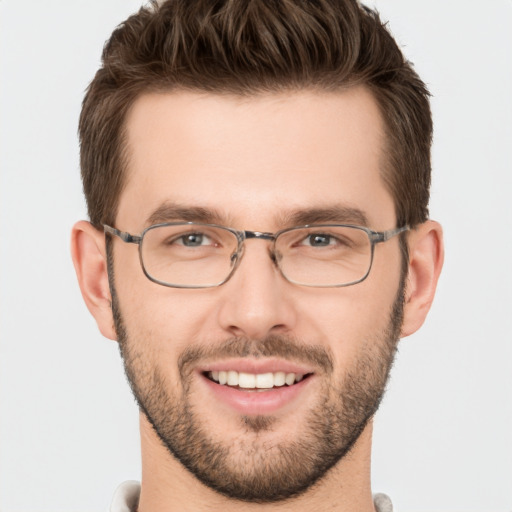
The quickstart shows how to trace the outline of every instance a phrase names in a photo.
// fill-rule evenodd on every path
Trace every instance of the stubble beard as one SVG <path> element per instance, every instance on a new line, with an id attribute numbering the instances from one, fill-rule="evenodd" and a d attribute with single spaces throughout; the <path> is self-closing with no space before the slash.
<path id="1" fill-rule="evenodd" d="M 276 419 L 272 416 L 241 416 L 238 436 L 228 442 L 213 438 L 208 429 L 208 423 L 201 419 L 201 411 L 195 410 L 192 402 L 190 380 L 193 374 L 186 369 L 203 355 L 201 348 L 190 357 L 182 355 L 180 371 L 182 382 L 181 392 L 171 389 L 161 370 L 148 359 L 143 343 L 133 343 L 126 329 L 113 283 L 111 278 L 112 306 L 116 331 L 128 381 L 140 408 L 169 452 L 203 484 L 229 498 L 248 502 L 263 503 L 277 502 L 298 496 L 313 486 L 348 453 L 378 408 L 383 395 L 394 358 L 403 318 L 404 277 L 391 311 L 388 326 L 371 340 L 364 340 L 364 348 L 353 368 L 346 369 L 342 377 L 327 379 L 315 407 L 310 409 L 304 420 L 301 437 L 276 443 L 271 441 Z M 232 338 L 217 348 L 222 355 L 282 356 L 289 353 L 300 353 L 303 359 L 311 357 L 318 366 L 318 357 L 323 360 L 327 372 L 332 357 L 326 349 L 316 346 L 313 353 L 288 337 L 270 336 L 263 340 Z"/>

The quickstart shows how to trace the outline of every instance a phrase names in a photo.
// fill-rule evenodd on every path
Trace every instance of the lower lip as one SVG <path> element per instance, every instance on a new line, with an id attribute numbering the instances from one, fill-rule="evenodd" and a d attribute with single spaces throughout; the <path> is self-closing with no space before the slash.
<path id="1" fill-rule="evenodd" d="M 312 379 L 312 375 L 291 386 L 287 385 L 266 390 L 244 390 L 226 385 L 221 385 L 209 379 L 205 376 L 201 374 L 201 376 L 209 390 L 218 400 L 222 401 L 236 411 L 244 415 L 261 415 L 273 413 L 295 401 L 299 394 L 303 393 Z"/>

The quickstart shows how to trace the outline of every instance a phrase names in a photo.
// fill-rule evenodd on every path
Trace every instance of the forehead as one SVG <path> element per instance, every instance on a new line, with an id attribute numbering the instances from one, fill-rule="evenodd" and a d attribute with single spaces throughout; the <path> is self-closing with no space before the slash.
<path id="1" fill-rule="evenodd" d="M 137 99 L 126 119 L 128 159 L 125 187 L 120 198 L 117 223 L 124 228 L 141 229 L 154 212 L 164 204 L 213 210 L 234 227 L 261 230 L 279 229 L 277 218 L 285 219 L 287 211 L 336 207 L 359 209 L 375 224 L 376 218 L 388 227 L 394 216 L 392 200 L 380 177 L 383 163 L 384 132 L 382 119 L 373 96 L 363 88 L 353 88 L 334 93 L 307 91 L 255 95 L 246 97 L 189 92 L 178 92 L 144 95 Z"/>

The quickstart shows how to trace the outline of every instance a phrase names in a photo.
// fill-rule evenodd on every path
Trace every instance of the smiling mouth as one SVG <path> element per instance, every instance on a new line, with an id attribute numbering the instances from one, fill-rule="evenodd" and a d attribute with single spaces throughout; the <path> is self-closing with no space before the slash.
<path id="1" fill-rule="evenodd" d="M 208 379 L 218 384 L 243 390 L 267 390 L 287 386 L 291 386 L 309 377 L 311 374 L 288 373 L 282 372 L 272 372 L 256 374 L 235 371 L 231 370 L 228 371 L 210 371 L 203 373 Z"/>

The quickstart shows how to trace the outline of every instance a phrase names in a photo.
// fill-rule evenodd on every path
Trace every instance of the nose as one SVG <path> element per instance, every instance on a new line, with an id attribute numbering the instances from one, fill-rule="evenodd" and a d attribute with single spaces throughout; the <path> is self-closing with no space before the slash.
<path id="1" fill-rule="evenodd" d="M 223 298 L 219 312 L 219 322 L 221 327 L 231 335 L 248 337 L 254 339 L 261 339 L 270 334 L 285 333 L 290 331 L 294 328 L 297 318 L 294 302 L 294 286 L 283 278 L 269 253 L 269 242 L 264 240 L 246 240 L 244 254 L 234 274 L 229 281 L 222 286 Z"/>

